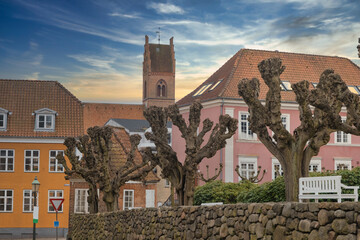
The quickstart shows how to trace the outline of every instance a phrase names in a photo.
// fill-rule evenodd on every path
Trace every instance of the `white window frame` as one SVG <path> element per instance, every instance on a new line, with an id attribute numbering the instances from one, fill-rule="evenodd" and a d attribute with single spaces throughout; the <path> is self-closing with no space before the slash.
<path id="1" fill-rule="evenodd" d="M 334 158 L 334 171 L 337 171 L 337 167 L 339 164 L 343 164 L 347 166 L 349 171 L 350 170 L 352 169 L 352 159 L 350 158 Z"/>
<path id="2" fill-rule="evenodd" d="M 272 159 L 272 180 L 275 180 L 276 176 L 275 178 L 275 165 L 279 165 L 279 172 L 282 177 L 284 173 L 281 165 L 279 161 L 277 160 L 279 159 L 273 158 Z"/>
<path id="3" fill-rule="evenodd" d="M 62 150 L 49 150 L 49 172 L 54 172 L 62 173 L 64 172 L 64 168 L 61 163 L 59 163 L 57 159 L 56 158 L 56 157 L 61 151 L 64 155 L 64 151 Z M 54 165 L 55 169 L 54 171 L 51 170 L 51 165 L 52 167 L 51 160 L 54 159 L 55 161 Z M 55 152 L 55 157 L 53 157 L 51 156 L 51 152 Z M 62 170 L 59 171 L 57 170 L 60 165 Z"/>
<path id="4" fill-rule="evenodd" d="M 338 131 L 334 133 L 334 143 L 339 144 L 351 144 L 351 134 L 348 134 L 341 131 Z M 342 116 L 341 119 L 343 123 L 346 122 L 346 117 Z M 347 141 L 345 143 L 344 139 L 346 135 L 346 137 Z M 338 141 L 338 135 L 340 135 L 339 138 L 340 136 L 340 141 Z"/>
<path id="5" fill-rule="evenodd" d="M 76 188 L 75 191 L 74 208 L 74 213 L 79 213 L 88 214 L 89 212 L 89 207 L 87 199 L 88 197 L 88 189 L 80 188 Z M 80 201 L 84 201 L 83 204 L 84 205 L 79 206 L 79 192 L 80 194 Z M 84 211 L 78 211 L 78 208 L 84 208 Z"/>
<path id="6" fill-rule="evenodd" d="M 249 129 L 250 124 L 248 120 L 247 119 L 249 117 L 249 113 L 247 112 L 241 112 L 240 110 L 238 117 L 239 126 L 238 127 L 238 134 L 239 139 L 246 140 L 257 140 L 257 135 L 254 133 Z M 240 130 L 242 129 L 241 127 L 242 123 L 245 123 L 246 125 L 246 133 L 244 133 Z M 246 115 L 246 121 L 241 119 L 242 115 Z M 251 131 L 251 133 L 253 134 L 249 134 L 249 131 Z"/>
<path id="7" fill-rule="evenodd" d="M 125 210 L 129 209 L 134 208 L 134 190 L 130 189 L 124 189 L 123 192 L 123 210 Z M 131 192 L 132 199 L 131 206 L 129 206 L 125 207 L 126 203 L 125 205 L 126 201 L 126 192 Z"/>
<path id="8" fill-rule="evenodd" d="M 40 170 L 40 150 L 36 150 L 28 149 L 26 150 L 24 150 L 24 172 L 39 172 Z M 26 158 L 30 158 L 31 162 L 31 170 L 26 170 Z M 36 171 L 32 170 L 34 169 L 34 158 L 37 158 L 38 160 L 38 170 Z M 31 156 L 29 157 L 26 156 L 26 152 L 28 151 L 31 151 Z M 34 157 L 33 155 L 33 151 L 34 152 L 37 151 L 38 153 L 38 157 Z"/>
<path id="9" fill-rule="evenodd" d="M 33 209 L 34 205 L 33 207 L 34 198 L 33 193 L 31 189 L 27 189 L 23 190 L 23 212 L 29 212 L 29 213 L 33 212 Z M 25 210 L 25 200 L 28 199 L 29 199 L 30 210 Z M 37 195 L 36 203 L 37 201 L 37 206 L 39 206 L 39 198 Z M 29 196 L 25 196 L 26 191 L 27 192 L 31 195 Z"/>
<path id="10" fill-rule="evenodd" d="M 238 157 L 239 167 L 239 172 L 241 175 L 242 171 L 241 166 L 242 164 L 246 164 L 246 169 L 243 170 L 246 172 L 246 176 L 242 176 L 242 177 L 246 177 L 248 179 L 250 178 L 250 174 L 249 176 L 250 171 L 253 171 L 254 173 L 253 177 L 254 176 L 257 174 L 257 157 L 241 156 Z M 248 168 L 249 163 L 254 165 L 252 170 Z M 242 180 L 240 176 L 239 175 L 238 179 L 240 182 Z"/>
<path id="11" fill-rule="evenodd" d="M 318 170 L 317 172 L 321 172 L 322 170 L 321 162 L 321 158 L 312 158 L 309 165 L 309 172 L 314 172 L 314 166 L 317 166 Z"/>
<path id="12" fill-rule="evenodd" d="M 6 131 L 7 129 L 8 115 L 10 115 L 13 113 L 8 111 L 8 110 L 1 108 L 0 109 L 0 116 L 4 117 L 3 118 L 2 125 L 0 125 L 0 131 Z"/>
<path id="13" fill-rule="evenodd" d="M 58 115 L 56 111 L 47 108 L 43 108 L 34 112 L 33 115 L 35 115 L 35 131 L 54 131 L 55 129 L 55 117 Z M 46 119 L 47 117 L 51 117 L 51 126 L 47 127 L 46 124 L 47 120 Z M 40 122 L 40 117 L 44 117 L 44 127 L 41 127 L 39 126 Z"/>
<path id="14" fill-rule="evenodd" d="M 1 170 L 0 168 L 0 172 L 14 172 L 15 166 L 15 150 L 13 149 L 0 149 L 0 158 L 5 158 L 5 170 Z M 11 157 L 13 162 L 12 165 L 12 170 L 9 170 L 9 159 L 11 159 Z M 1 151 L 6 151 L 6 152 L 5 156 L 1 156 Z M 13 156 L 9 156 L 9 151 L 12 151 L 13 152 Z"/>
<path id="15" fill-rule="evenodd" d="M 0 212 L 13 212 L 14 198 L 14 190 L 10 189 L 0 189 L 0 193 L 2 191 L 4 191 L 4 196 L 0 196 L 0 199 L 4 199 L 4 207 L 3 211 L 0 207 Z M 10 201 L 11 205 L 11 210 L 5 210 L 7 209 L 8 201 Z M 8 196 L 8 191 L 11 191 L 11 196 Z"/>
<path id="16" fill-rule="evenodd" d="M 171 187 L 170 186 L 170 181 L 168 179 L 164 179 L 165 181 L 164 187 L 165 186 L 167 188 Z"/>
<path id="17" fill-rule="evenodd" d="M 285 118 L 285 128 L 289 133 L 290 131 L 290 114 L 282 114 L 281 117 L 281 119 L 284 126 L 284 123 L 283 118 Z"/>
<path id="18" fill-rule="evenodd" d="M 50 200 L 51 199 L 64 198 L 64 190 L 60 190 L 54 189 L 56 190 L 48 190 L 48 209 L 47 207 L 48 213 L 54 213 L 56 212 L 51 203 Z M 62 213 L 64 208 L 64 204 L 61 205 L 61 210 L 57 212 Z M 55 197 L 50 197 L 50 193 L 53 192 L 55 192 Z M 60 194 L 61 192 L 61 196 L 57 196 L 59 192 Z M 54 210 L 51 210 L 52 209 Z"/>

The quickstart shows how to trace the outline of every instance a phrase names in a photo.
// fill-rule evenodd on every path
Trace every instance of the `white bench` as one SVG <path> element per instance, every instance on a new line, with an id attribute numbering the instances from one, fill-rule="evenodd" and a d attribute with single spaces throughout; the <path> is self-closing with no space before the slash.
<path id="1" fill-rule="evenodd" d="M 356 203 L 358 200 L 358 192 L 359 186 L 347 186 L 341 183 L 341 176 L 325 176 L 323 177 L 304 177 L 299 179 L 299 202 L 305 199 L 314 199 L 318 203 L 318 199 L 337 199 L 338 202 L 340 202 L 344 199 L 353 199 Z M 355 192 L 352 194 L 346 193 L 342 193 L 342 189 L 350 189 Z"/>

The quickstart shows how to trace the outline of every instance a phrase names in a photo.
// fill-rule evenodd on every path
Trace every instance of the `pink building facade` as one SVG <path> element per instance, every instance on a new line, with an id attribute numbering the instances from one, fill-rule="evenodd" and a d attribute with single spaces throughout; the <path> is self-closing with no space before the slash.
<path id="1" fill-rule="evenodd" d="M 277 160 L 257 138 L 251 131 L 247 120 L 248 114 L 248 107 L 237 94 L 237 84 L 243 78 L 258 78 L 261 82 L 260 99 L 264 99 L 267 91 L 266 86 L 257 70 L 257 65 L 261 60 L 271 57 L 280 57 L 287 68 L 281 77 L 283 86 L 282 99 L 282 120 L 285 127 L 291 134 L 300 124 L 298 106 L 295 101 L 295 96 L 291 88 L 291 84 L 305 79 L 312 83 L 311 88 L 315 87 L 321 74 L 325 69 L 332 68 L 340 75 L 354 93 L 360 94 L 360 68 L 347 59 L 343 58 L 301 54 L 276 52 L 242 49 L 236 54 L 216 72 L 196 89 L 177 103 L 186 120 L 189 113 L 189 105 L 198 98 L 204 106 L 201 115 L 202 120 L 208 118 L 216 123 L 220 114 L 227 114 L 239 120 L 237 133 L 227 142 L 226 148 L 221 149 L 212 159 L 204 159 L 198 169 L 207 176 L 206 164 L 209 166 L 209 177 L 215 176 L 215 168 L 219 168 L 219 164 L 223 163 L 223 170 L 218 178 L 225 182 L 239 182 L 240 178 L 234 169 L 239 165 L 241 175 L 247 177 L 255 173 L 260 165 L 266 172 L 262 182 L 266 182 L 276 178 L 278 174 L 282 174 L 281 166 Z M 318 156 L 312 158 L 309 168 L 310 171 L 317 171 L 345 169 L 349 169 L 360 165 L 360 137 L 339 132 L 331 134 L 330 142 L 321 148 Z M 173 147 L 181 160 L 185 158 L 184 152 L 185 148 L 181 135 L 177 128 L 173 125 L 173 143 Z M 345 110 L 341 116 L 346 119 Z"/>

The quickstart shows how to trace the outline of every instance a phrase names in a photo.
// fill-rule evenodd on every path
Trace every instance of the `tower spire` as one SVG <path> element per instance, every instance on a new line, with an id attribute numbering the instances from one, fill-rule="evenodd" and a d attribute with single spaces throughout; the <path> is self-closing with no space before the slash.
<path id="1" fill-rule="evenodd" d="M 160 46 L 160 36 L 161 30 L 160 32 L 160 28 L 159 26 L 158 31 L 156 31 L 156 32 L 158 36 L 158 43 Z"/>

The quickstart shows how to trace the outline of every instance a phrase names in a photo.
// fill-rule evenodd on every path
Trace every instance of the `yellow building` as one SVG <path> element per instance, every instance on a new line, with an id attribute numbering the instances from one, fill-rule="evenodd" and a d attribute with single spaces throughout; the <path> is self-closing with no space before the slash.
<path id="1" fill-rule="evenodd" d="M 65 198 L 64 203 L 58 214 L 59 228 L 59 236 L 65 236 L 68 228 L 69 208 L 69 181 L 65 180 L 62 166 L 57 163 L 55 156 L 66 148 L 63 144 L 65 137 L 76 137 L 84 134 L 83 123 L 83 108 L 81 102 L 59 83 L 54 81 L 6 80 L 0 80 L 0 237 L 17 238 L 31 237 L 33 230 L 33 218 L 32 207 L 33 203 L 32 182 L 36 176 L 40 183 L 40 187 L 37 199 L 39 210 L 38 222 L 36 228 L 37 235 L 43 237 L 55 237 L 54 223 L 55 219 L 55 212 L 50 202 L 50 198 Z"/>

